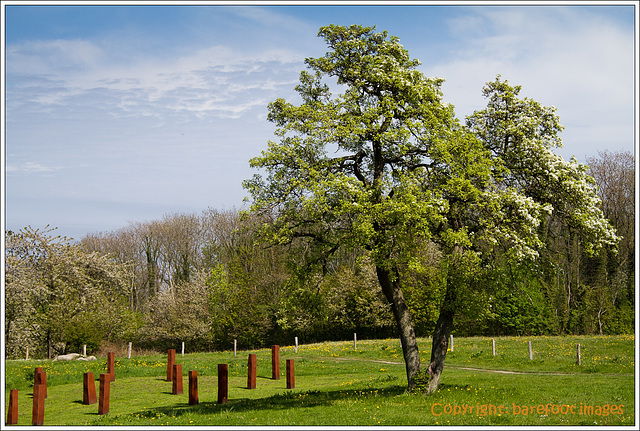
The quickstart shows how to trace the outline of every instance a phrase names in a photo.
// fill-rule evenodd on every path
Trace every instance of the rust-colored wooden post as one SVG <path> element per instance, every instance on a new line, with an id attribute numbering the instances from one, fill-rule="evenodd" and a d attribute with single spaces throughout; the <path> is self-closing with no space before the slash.
<path id="1" fill-rule="evenodd" d="M 279 352 L 280 348 L 279 345 L 272 345 L 272 379 L 275 380 L 279 380 L 280 378 L 280 371 Z"/>
<path id="2" fill-rule="evenodd" d="M 256 387 L 257 360 L 256 354 L 249 354 L 248 363 L 247 389 L 255 389 Z"/>
<path id="3" fill-rule="evenodd" d="M 168 349 L 167 358 L 167 376 L 166 380 L 169 381 L 173 381 L 173 366 L 175 363 L 175 349 Z"/>
<path id="4" fill-rule="evenodd" d="M 174 364 L 173 367 L 172 393 L 174 395 L 183 394 L 183 389 L 182 368 L 182 364 Z"/>
<path id="5" fill-rule="evenodd" d="M 218 404 L 226 403 L 228 399 L 228 364 L 218 364 Z"/>
<path id="6" fill-rule="evenodd" d="M 18 420 L 18 389 L 11 389 L 10 392 L 9 402 L 9 406 L 6 423 L 8 425 L 16 425 Z"/>
<path id="7" fill-rule="evenodd" d="M 33 388 L 33 398 L 32 421 L 32 425 L 37 426 L 43 425 L 44 419 L 44 413 L 45 391 L 45 385 L 41 384 L 35 384 Z"/>
<path id="8" fill-rule="evenodd" d="M 103 415 L 108 414 L 109 410 L 110 387 L 111 377 L 110 373 L 102 373 L 99 377 L 100 382 L 99 397 L 99 405 L 98 414 Z"/>
<path id="9" fill-rule="evenodd" d="M 107 356 L 107 372 L 110 376 L 112 382 L 115 381 L 115 353 L 113 352 L 109 352 Z"/>
<path id="10" fill-rule="evenodd" d="M 295 374 L 294 359 L 287 359 L 286 362 L 286 385 L 287 389 L 294 389 L 295 387 Z"/>
<path id="11" fill-rule="evenodd" d="M 85 372 L 83 375 L 83 404 L 88 405 L 96 403 L 96 394 L 94 378 L 93 372 Z"/>
<path id="12" fill-rule="evenodd" d="M 193 370 L 188 372 L 189 386 L 189 405 L 199 404 L 198 394 L 197 377 L 197 371 Z"/>
<path id="13" fill-rule="evenodd" d="M 42 367 L 36 367 L 34 371 L 34 386 L 37 384 L 42 384 L 44 387 L 44 397 L 46 400 L 47 396 L 47 384 L 46 373 L 44 372 Z"/>
<path id="14" fill-rule="evenodd" d="M 45 399 L 48 398 L 47 376 L 47 373 L 45 372 L 41 372 L 40 374 L 39 372 L 40 382 L 42 384 L 44 391 L 44 397 Z"/>

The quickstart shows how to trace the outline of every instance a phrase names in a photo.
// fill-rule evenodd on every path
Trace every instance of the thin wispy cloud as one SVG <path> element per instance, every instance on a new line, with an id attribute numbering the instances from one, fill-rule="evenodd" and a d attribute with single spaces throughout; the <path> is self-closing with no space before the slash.
<path id="1" fill-rule="evenodd" d="M 178 58 L 159 58 L 153 61 L 146 60 L 125 65 L 111 64 L 105 51 L 89 41 L 59 41 L 26 43 L 12 47 L 7 53 L 7 62 L 12 65 L 9 75 L 37 78 L 20 80 L 11 86 L 23 96 L 19 99 L 8 99 L 17 110 L 20 104 L 41 104 L 40 109 L 45 110 L 48 105 L 82 104 L 80 95 L 94 93 L 91 103 L 115 109 L 111 115 L 118 115 L 119 108 L 123 115 L 130 115 L 137 112 L 141 115 L 161 115 L 172 110 L 178 113 L 192 112 L 197 115 L 206 113 L 223 118 L 235 118 L 255 106 L 266 106 L 267 94 L 271 97 L 274 91 L 290 87 L 293 81 L 291 75 L 282 72 L 294 73 L 301 67 L 301 60 L 285 50 L 277 49 L 268 51 L 257 57 L 249 57 L 223 46 L 212 46 Z M 29 109 L 39 109 L 31 105 Z"/>
<path id="2" fill-rule="evenodd" d="M 6 172 L 10 174 L 15 173 L 24 173 L 28 174 L 37 173 L 48 173 L 57 171 L 63 168 L 59 166 L 53 166 L 41 163 L 35 162 L 26 162 L 18 165 L 8 164 L 6 166 Z"/>

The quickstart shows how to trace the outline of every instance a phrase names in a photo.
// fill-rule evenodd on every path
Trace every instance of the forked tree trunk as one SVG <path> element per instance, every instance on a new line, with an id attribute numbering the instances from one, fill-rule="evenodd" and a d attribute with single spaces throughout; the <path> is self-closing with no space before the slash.
<path id="1" fill-rule="evenodd" d="M 428 368 L 429 380 L 427 392 L 432 393 L 436 391 L 439 385 L 439 381 L 441 376 L 448 348 L 449 339 L 453 325 L 454 313 L 452 288 L 448 288 L 445 295 L 445 299 L 441 307 L 440 313 L 434 330 L 430 363 Z"/>
<path id="2" fill-rule="evenodd" d="M 454 319 L 455 311 L 457 304 L 457 288 L 464 285 L 470 281 L 462 259 L 463 254 L 463 250 L 461 246 L 455 246 L 451 266 L 448 270 L 445 296 L 441 306 L 439 316 L 434 329 L 430 362 L 428 369 L 429 379 L 427 393 L 434 393 L 438 388 L 440 379 L 443 369 Z"/>
<path id="3" fill-rule="evenodd" d="M 396 270 L 393 277 L 389 270 L 376 267 L 378 279 L 383 292 L 386 298 L 391 305 L 395 320 L 399 331 L 404 357 L 408 383 L 408 387 L 412 388 L 414 384 L 414 377 L 420 370 L 420 364 L 419 351 L 410 312 L 398 283 L 398 274 Z"/>

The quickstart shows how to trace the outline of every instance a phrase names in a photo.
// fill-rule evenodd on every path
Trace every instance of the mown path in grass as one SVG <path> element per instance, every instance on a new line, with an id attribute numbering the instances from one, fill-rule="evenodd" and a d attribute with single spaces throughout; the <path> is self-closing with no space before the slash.
<path id="1" fill-rule="evenodd" d="M 281 348 L 281 380 L 271 380 L 270 349 L 239 353 L 236 358 L 229 352 L 190 354 L 175 359 L 183 365 L 185 394 L 171 396 L 171 383 L 165 381 L 166 355 L 116 360 L 116 381 L 112 383 L 111 409 L 108 415 L 98 416 L 97 405 L 82 405 L 82 372 L 91 367 L 99 373 L 105 365 L 102 360 L 91 365 L 40 361 L 8 361 L 6 368 L 7 381 L 20 387 L 19 425 L 31 425 L 31 388 L 28 382 L 35 366 L 44 366 L 51 374 L 49 396 L 46 402 L 45 425 L 172 425 L 177 426 L 200 425 L 232 426 L 245 425 L 331 425 L 335 426 L 356 425 L 625 425 L 633 423 L 635 410 L 634 377 L 628 370 L 635 369 L 635 341 L 627 337 L 585 339 L 586 350 L 597 357 L 585 359 L 586 367 L 576 368 L 570 347 L 576 340 L 559 337 L 534 340 L 537 357 L 530 361 L 526 352 L 522 355 L 523 339 L 500 339 L 501 356 L 494 357 L 486 350 L 487 338 L 456 339 L 456 351 L 449 354 L 439 391 L 431 396 L 406 392 L 406 374 L 397 340 L 360 340 L 356 351 L 349 342 L 302 345 L 296 353 L 290 345 Z M 229 403 L 217 404 L 217 363 L 229 363 Z M 246 362 L 248 353 L 258 354 L 258 384 L 255 390 L 246 390 Z M 188 404 L 187 370 L 197 369 L 200 403 L 194 407 Z M 296 387 L 292 390 L 285 389 L 284 360 L 294 357 L 296 365 Z M 421 352 L 425 363 L 429 352 Z"/>
<path id="2" fill-rule="evenodd" d="M 506 370 L 493 369 L 475 368 L 450 365 L 446 365 L 446 367 L 456 369 L 472 371 L 505 374 L 534 375 L 548 375 L 552 376 L 555 375 L 559 376 L 578 375 L 582 373 L 569 373 L 547 372 L 522 372 Z M 398 362 L 366 359 L 344 358 L 329 358 L 325 357 L 324 359 L 330 360 L 331 359 L 343 361 L 364 361 L 384 364 L 405 366 L 403 362 Z M 635 374 L 629 373 L 598 373 L 601 375 L 621 375 L 632 376 Z"/>

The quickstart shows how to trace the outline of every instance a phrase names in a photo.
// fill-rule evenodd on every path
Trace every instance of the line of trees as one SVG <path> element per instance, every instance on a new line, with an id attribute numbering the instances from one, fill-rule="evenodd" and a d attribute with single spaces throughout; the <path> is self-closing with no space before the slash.
<path id="1" fill-rule="evenodd" d="M 262 216 L 208 209 L 199 214 L 168 214 L 160 220 L 135 223 L 116 231 L 88 235 L 77 242 L 55 235 L 55 230 L 25 228 L 18 232 L 5 232 L 5 353 L 9 359 L 23 357 L 28 346 L 31 357 L 48 357 L 65 352 L 79 351 L 84 343 L 93 352 L 105 341 L 128 343 L 161 351 L 185 341 L 191 350 L 229 349 L 235 338 L 241 347 L 259 347 L 276 343 L 287 344 L 297 335 L 302 342 L 348 339 L 357 331 L 360 337 L 397 337 L 392 311 L 380 292 L 375 268 L 367 254 L 344 250 L 334 253 L 329 261 L 316 260 L 304 242 L 267 246 L 259 242 L 261 225 L 269 220 Z M 548 226 L 548 235 L 552 239 L 535 267 L 498 266 L 486 280 L 486 285 L 470 294 L 452 332 L 459 335 L 617 334 L 633 332 L 635 323 L 634 158 L 630 152 L 601 152 L 587 162 L 595 181 L 605 215 L 621 237 L 617 253 L 606 250 L 590 258 L 565 226 Z M 422 270 L 405 269 L 403 290 L 419 336 L 430 335 L 438 318 L 446 282 L 441 251 L 433 242 L 422 243 Z"/>

